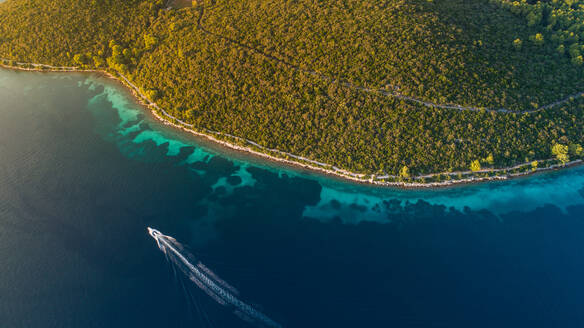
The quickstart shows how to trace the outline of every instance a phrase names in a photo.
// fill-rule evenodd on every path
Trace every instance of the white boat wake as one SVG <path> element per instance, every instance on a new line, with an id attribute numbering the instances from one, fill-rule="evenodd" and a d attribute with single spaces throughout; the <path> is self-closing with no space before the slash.
<path id="1" fill-rule="evenodd" d="M 219 304 L 231 308 L 235 314 L 244 320 L 257 326 L 264 327 L 283 327 L 274 321 L 258 310 L 240 300 L 239 297 L 239 292 L 216 275 L 199 261 L 194 258 L 182 245 L 173 238 L 163 234 L 157 230 L 148 227 L 148 232 L 155 240 L 160 250 L 166 255 L 167 259 L 179 269 L 187 278 Z"/>

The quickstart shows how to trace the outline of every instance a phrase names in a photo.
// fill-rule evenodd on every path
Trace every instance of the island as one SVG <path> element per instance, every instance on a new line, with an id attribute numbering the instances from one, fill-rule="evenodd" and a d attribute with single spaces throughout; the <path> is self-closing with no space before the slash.
<path id="1" fill-rule="evenodd" d="M 436 0 L 392 0 L 356 1 L 334 0 L 242 0 L 237 2 L 222 0 L 10 0 L 0 3 L 0 65 L 11 68 L 47 71 L 101 71 L 123 82 L 160 120 L 231 147 L 360 182 L 411 187 L 439 186 L 457 183 L 507 178 L 581 163 L 584 156 L 584 42 L 584 1 Z"/>

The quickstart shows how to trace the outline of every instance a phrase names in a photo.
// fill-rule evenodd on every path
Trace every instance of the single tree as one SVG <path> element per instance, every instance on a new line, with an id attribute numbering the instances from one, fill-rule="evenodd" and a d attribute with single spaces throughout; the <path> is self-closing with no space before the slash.
<path id="1" fill-rule="evenodd" d="M 471 171 L 476 172 L 481 170 L 481 165 L 479 160 L 474 160 L 473 162 L 472 160 L 470 167 Z"/>
<path id="2" fill-rule="evenodd" d="M 513 46 L 514 46 L 516 50 L 521 50 L 522 46 L 523 43 L 521 39 L 518 38 L 513 41 Z"/>
<path id="3" fill-rule="evenodd" d="M 569 160 L 569 151 L 568 146 L 557 143 L 552 146 L 552 153 L 562 164 L 566 164 Z"/>
<path id="4" fill-rule="evenodd" d="M 400 178 L 405 179 L 406 179 L 410 178 L 410 174 L 409 169 L 407 166 L 403 166 L 399 173 Z"/>

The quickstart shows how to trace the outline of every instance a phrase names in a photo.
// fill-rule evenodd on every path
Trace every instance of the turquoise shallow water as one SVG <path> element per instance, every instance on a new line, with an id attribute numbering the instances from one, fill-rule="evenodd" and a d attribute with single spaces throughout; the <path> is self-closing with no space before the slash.
<path id="1" fill-rule="evenodd" d="M 305 177 L 318 181 L 323 187 L 320 196 L 321 200 L 317 205 L 306 207 L 304 215 L 322 218 L 339 216 L 348 221 L 377 220 L 375 212 L 367 211 L 359 213 L 353 213 L 345 207 L 373 208 L 388 198 L 398 198 L 403 202 L 422 200 L 434 205 L 441 205 L 461 210 L 468 208 L 474 210 L 487 210 L 500 214 L 516 211 L 530 211 L 545 204 L 553 204 L 564 210 L 569 206 L 584 204 L 584 199 L 581 194 L 584 183 L 584 169 L 580 167 L 561 172 L 554 172 L 502 182 L 492 182 L 441 189 L 423 190 L 402 190 L 395 188 L 368 187 L 346 182 L 342 182 L 314 173 L 300 172 L 292 168 L 286 168 L 273 164 L 262 163 L 262 159 L 238 154 L 237 158 L 230 158 L 240 169 L 229 176 L 241 179 L 241 184 L 233 186 L 226 183 L 226 177 L 219 178 L 215 186 L 232 189 L 253 184 L 253 178 L 246 169 L 251 163 L 281 175 Z M 174 157 L 179 155 L 182 148 L 196 147 L 181 164 L 189 165 L 199 162 L 208 162 L 214 155 L 234 156 L 233 152 L 222 150 L 216 146 L 206 143 L 199 147 L 201 140 L 160 125 L 148 118 L 143 117 L 143 109 L 137 106 L 127 94 L 115 86 L 99 78 L 88 78 L 82 85 L 94 89 L 98 86 L 105 87 L 104 91 L 90 100 L 90 107 L 99 107 L 100 100 L 110 102 L 117 111 L 121 121 L 116 131 L 111 132 L 110 136 L 121 136 L 120 143 L 128 142 L 127 135 L 132 135 L 131 143 L 139 145 L 148 142 L 167 148 L 165 156 Z M 157 124 L 157 130 L 140 130 L 140 124 Z M 341 208 L 330 206 L 331 202 L 341 202 Z"/>
<path id="2" fill-rule="evenodd" d="M 194 326 L 239 327 L 249 326 L 195 290 L 197 307 L 184 294 L 180 277 L 175 276 L 144 229 L 152 226 L 188 245 L 192 252 L 264 312 L 287 327 L 384 327 L 388 326 L 507 327 L 583 326 L 584 258 L 584 168 L 580 167 L 509 181 L 488 183 L 436 190 L 401 190 L 350 184 L 314 173 L 283 167 L 244 154 L 230 151 L 155 122 L 118 83 L 97 75 L 29 73 L 0 70 L 0 223 L 0 256 L 4 270 L 0 270 L 0 315 L 9 327 L 190 327 Z"/>
<path id="3" fill-rule="evenodd" d="M 380 205 L 386 198 L 396 198 L 403 202 L 414 202 L 422 200 L 434 205 L 441 205 L 461 210 L 468 208 L 474 210 L 488 210 L 499 215 L 513 211 L 530 211 L 547 204 L 553 204 L 564 210 L 570 206 L 583 204 L 582 189 L 584 185 L 584 168 L 575 168 L 565 172 L 554 172 L 502 182 L 492 182 L 441 189 L 423 190 L 402 190 L 394 188 L 367 187 L 339 181 L 314 173 L 302 173 L 292 168 L 284 168 L 280 166 L 262 163 L 262 159 L 249 157 L 240 154 L 236 159 L 230 158 L 240 169 L 231 175 L 241 180 L 241 184 L 233 186 L 226 183 L 226 177 L 219 178 L 215 186 L 223 186 L 231 191 L 236 188 L 253 184 L 253 178 L 246 169 L 251 163 L 281 175 L 306 177 L 318 181 L 322 186 L 319 203 L 305 208 L 304 215 L 325 219 L 338 216 L 347 222 L 357 222 L 365 220 L 384 220 L 383 215 L 372 210 L 376 205 Z M 144 130 L 134 135 L 131 143 L 138 144 L 152 142 L 158 146 L 164 145 L 167 149 L 166 156 L 174 157 L 180 154 L 181 148 L 198 146 L 182 163 L 188 165 L 203 161 L 207 162 L 218 153 L 229 156 L 234 153 L 206 144 L 207 148 L 199 146 L 196 139 L 187 135 L 182 135 L 165 127 L 161 129 L 159 124 L 153 123 L 159 125 L 159 130 Z M 132 102 L 125 93 L 112 85 L 106 85 L 105 90 L 90 101 L 104 100 L 112 103 L 121 119 L 118 130 L 113 133 L 125 137 L 138 131 L 141 123 L 153 124 L 152 120 L 144 118 L 138 119 L 144 111 Z M 103 80 L 90 78 L 83 82 L 91 88 L 103 84 Z"/>

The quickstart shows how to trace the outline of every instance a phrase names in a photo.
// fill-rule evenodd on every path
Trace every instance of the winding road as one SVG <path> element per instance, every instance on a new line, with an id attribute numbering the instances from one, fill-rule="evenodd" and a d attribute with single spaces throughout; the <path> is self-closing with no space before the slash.
<path id="1" fill-rule="evenodd" d="M 197 28 L 205 34 L 218 38 L 242 48 L 246 49 L 294 70 L 310 75 L 325 81 L 364 92 L 390 97 L 433 108 L 478 112 L 482 111 L 509 114 L 528 114 L 546 110 L 568 102 L 576 98 L 584 97 L 584 92 L 580 92 L 540 107 L 521 111 L 503 108 L 499 109 L 458 105 L 454 104 L 440 104 L 427 101 L 414 97 L 407 96 L 394 91 L 364 87 L 344 80 L 337 79 L 315 71 L 305 69 L 292 63 L 232 38 L 227 37 L 211 31 L 204 26 L 205 6 L 199 7 L 200 14 L 197 21 Z M 290 158 L 316 166 L 325 171 L 361 180 L 365 178 L 366 174 L 360 174 L 347 171 L 326 163 L 321 162 L 276 149 L 264 147 L 253 141 L 232 135 L 211 130 L 203 129 L 203 135 L 208 136 L 212 135 L 228 137 L 255 147 L 266 153 L 277 154 L 286 158 Z M 196 132 L 194 126 L 170 114 L 155 103 L 151 101 L 125 76 L 118 72 L 119 77 L 147 104 L 172 121 L 179 123 L 184 128 L 188 128 L 191 132 Z M 20 69 L 67 71 L 96 71 L 94 70 L 83 70 L 78 67 L 58 66 L 36 63 L 19 62 L 4 58 L 0 58 L 0 62 L 10 63 L 10 65 L 0 65 L 5 66 L 21 66 Z M 459 175 L 467 175 L 476 173 L 499 172 L 518 169 L 532 164 L 531 162 L 519 164 L 513 167 L 498 169 L 490 169 L 477 172 L 466 171 L 462 172 L 445 172 L 428 174 L 411 177 L 415 180 L 430 178 L 440 175 L 454 176 Z M 374 176 L 371 180 L 399 179 L 399 176 L 393 175 Z M 253 151 L 249 147 L 244 150 Z M 228 143 L 236 148 L 238 146 Z M 264 154 L 269 157 L 279 158 Z"/>
<path id="2" fill-rule="evenodd" d="M 324 163 L 283 151 L 262 146 L 251 140 L 220 132 L 204 129 L 204 133 L 197 132 L 193 124 L 190 124 L 170 114 L 155 103 L 151 101 L 141 92 L 139 88 L 123 75 L 118 72 L 121 81 L 131 88 L 133 92 L 149 106 L 156 109 L 166 117 L 181 125 L 177 125 L 164 119 L 163 120 L 178 127 L 187 128 L 193 133 L 205 136 L 214 140 L 220 143 L 226 144 L 233 148 L 247 151 L 273 159 L 278 161 L 283 159 L 267 154 L 269 152 L 283 156 L 285 161 L 302 165 L 304 162 L 312 164 L 312 168 L 358 181 L 366 181 L 367 174 L 360 174 L 341 169 L 330 164 Z M 533 162 L 526 162 L 511 167 L 496 169 L 487 169 L 475 172 L 471 171 L 449 172 L 441 172 L 410 177 L 414 180 L 424 179 L 442 175 L 452 176 L 459 175 L 471 175 L 477 173 L 493 173 L 519 169 L 526 166 L 532 165 Z M 38 70 L 42 68 L 58 71 L 67 72 L 75 71 L 82 72 L 108 72 L 96 70 L 84 70 L 77 67 L 55 66 L 45 64 L 17 62 L 2 58 L 0 58 L 0 62 L 7 61 L 18 66 L 30 66 L 34 68 L 19 68 L 27 70 Z M 376 184 L 389 185 L 432 186 L 448 185 L 452 183 L 451 181 L 426 184 L 422 183 L 385 182 L 382 180 L 391 179 L 399 179 L 400 177 L 396 175 L 372 175 L 369 181 Z M 259 153 L 250 148 L 242 148 L 232 143 L 213 138 L 211 135 L 225 136 L 256 147 L 266 153 Z M 505 179 L 505 176 L 495 176 L 486 178 L 474 177 L 457 180 L 457 182 L 473 182 L 473 181 Z M 564 164 L 556 164 L 543 168 L 538 168 L 534 171 L 540 171 L 552 169 L 562 166 L 577 164 L 582 163 L 582 160 L 577 160 Z M 544 106 L 536 110 L 541 110 L 549 108 L 568 100 L 561 100 L 552 104 Z M 513 173 L 506 176 L 518 176 L 524 173 Z M 551 161 L 554 159 L 546 159 L 538 161 L 542 163 Z M 299 162 L 289 161 L 286 157 L 293 158 Z M 9 68 L 15 66 L 10 66 L 0 63 L 0 66 L 4 66 Z M 524 113 L 535 112 L 533 111 L 525 111 Z"/>
<path id="3" fill-rule="evenodd" d="M 481 112 L 479 111 L 514 114 L 525 114 L 539 112 L 568 102 L 572 99 L 584 96 L 584 91 L 573 94 L 552 103 L 537 108 L 518 111 L 519 110 L 511 110 L 504 108 L 492 108 L 465 106 L 454 104 L 440 104 L 427 101 L 414 97 L 404 95 L 394 91 L 389 91 L 385 89 L 379 89 L 369 88 L 346 81 L 340 80 L 312 70 L 303 69 L 299 66 L 249 45 L 241 42 L 237 40 L 211 31 L 204 26 L 205 5 L 199 7 L 200 14 L 197 23 L 197 28 L 204 33 L 221 39 L 240 47 L 254 52 L 270 60 L 277 62 L 294 70 L 302 72 L 332 83 L 337 83 L 345 87 L 365 92 L 394 98 L 425 106 L 430 108 L 451 109 L 455 110 Z M 214 0 L 212 6 L 216 6 Z"/>

